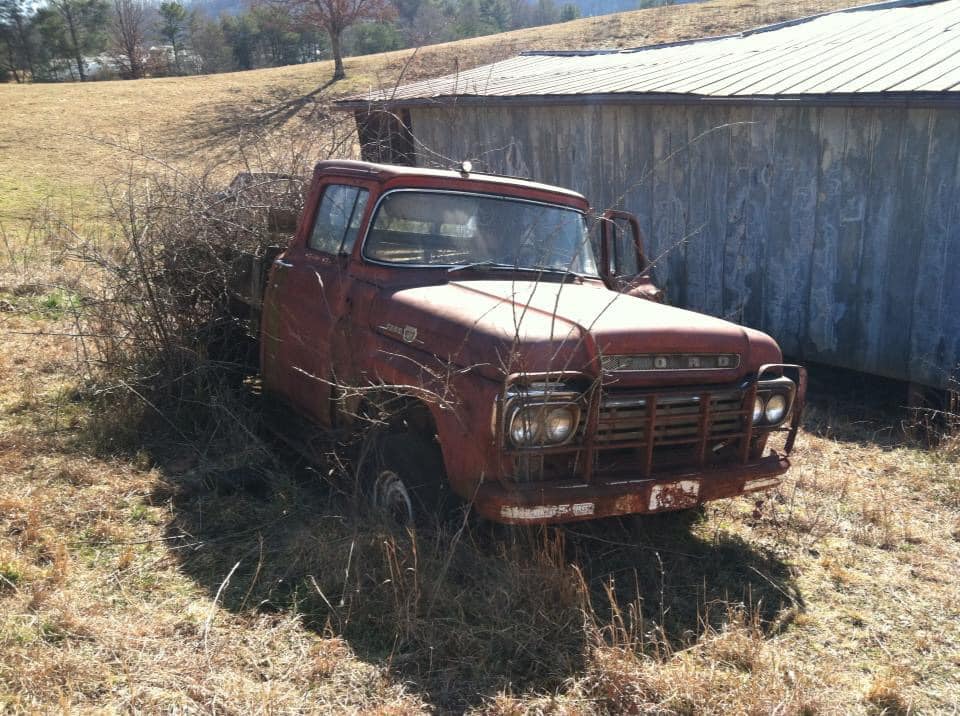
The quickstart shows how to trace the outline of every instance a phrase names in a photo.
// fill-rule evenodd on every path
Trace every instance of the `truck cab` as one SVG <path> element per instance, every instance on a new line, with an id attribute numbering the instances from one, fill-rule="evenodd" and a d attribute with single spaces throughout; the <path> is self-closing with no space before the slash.
<path id="1" fill-rule="evenodd" d="M 448 171 L 347 161 L 318 163 L 293 240 L 270 266 L 259 323 L 263 387 L 323 428 L 353 428 L 374 420 L 381 448 L 362 473 L 372 502 L 405 522 L 438 508 L 441 498 L 458 497 L 484 518 L 503 523 L 559 523 L 619 515 L 686 509 L 702 502 L 773 488 L 787 469 L 803 406 L 806 378 L 802 367 L 784 364 L 776 342 L 761 332 L 665 304 L 652 280 L 637 219 L 620 211 L 593 217 L 585 197 L 569 190 L 518 179 L 471 172 L 469 167 Z M 774 432 L 787 433 L 781 449 L 767 447 Z"/>

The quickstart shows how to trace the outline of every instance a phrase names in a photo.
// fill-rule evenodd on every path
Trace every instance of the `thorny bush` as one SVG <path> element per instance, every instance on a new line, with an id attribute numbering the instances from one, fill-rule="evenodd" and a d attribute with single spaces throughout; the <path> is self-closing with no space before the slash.
<path id="1" fill-rule="evenodd" d="M 75 241 L 80 260 L 97 267 L 96 294 L 85 298 L 83 335 L 97 397 L 117 420 L 98 422 L 99 438 L 115 446 L 130 438 L 140 439 L 158 420 L 188 443 L 208 442 L 214 434 L 238 434 L 236 397 L 232 385 L 257 356 L 251 338 L 246 336 L 241 305 L 231 291 L 241 254 L 262 255 L 272 247 L 283 247 L 294 231 L 312 165 L 319 159 L 340 155 L 349 146 L 348 137 L 326 128 L 281 143 L 265 138 L 243 147 L 241 172 L 215 164 L 198 173 L 181 172 L 162 162 L 144 157 L 128 170 L 126 182 L 107 193 L 110 210 L 108 222 L 115 232 L 110 241 Z M 130 410 L 116 410 L 119 403 Z"/>

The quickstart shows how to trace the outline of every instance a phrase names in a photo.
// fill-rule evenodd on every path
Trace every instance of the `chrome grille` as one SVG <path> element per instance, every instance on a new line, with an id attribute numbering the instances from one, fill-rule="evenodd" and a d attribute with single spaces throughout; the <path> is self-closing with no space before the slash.
<path id="1" fill-rule="evenodd" d="M 742 406 L 743 396 L 738 390 L 691 395 L 677 394 L 608 394 L 602 399 L 595 442 L 604 447 L 627 446 L 646 443 L 652 415 L 654 446 L 698 443 L 701 439 L 702 401 L 710 401 L 707 416 L 707 441 L 711 442 L 739 436 L 742 428 L 743 410 Z"/>

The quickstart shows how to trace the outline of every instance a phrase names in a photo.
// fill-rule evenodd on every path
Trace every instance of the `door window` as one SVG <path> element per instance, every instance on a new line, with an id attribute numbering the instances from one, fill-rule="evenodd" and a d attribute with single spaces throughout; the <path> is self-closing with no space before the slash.
<path id="1" fill-rule="evenodd" d="M 360 224 L 366 206 L 368 195 L 368 191 L 364 189 L 359 189 L 354 206 L 351 219 L 348 224 L 347 230 L 341 248 L 341 252 L 347 254 L 351 253 L 359 232 Z"/>
<path id="2" fill-rule="evenodd" d="M 344 185 L 328 185 L 325 190 L 317 210 L 312 231 L 308 243 L 309 248 L 331 254 L 349 253 L 356 239 L 369 191 L 359 187 Z"/>
<path id="3" fill-rule="evenodd" d="M 630 277 L 635 276 L 642 272 L 644 267 L 639 265 L 637 250 L 631 226 L 627 221 L 620 219 L 611 219 L 610 224 L 613 234 L 612 250 L 610 272 L 615 276 Z"/>

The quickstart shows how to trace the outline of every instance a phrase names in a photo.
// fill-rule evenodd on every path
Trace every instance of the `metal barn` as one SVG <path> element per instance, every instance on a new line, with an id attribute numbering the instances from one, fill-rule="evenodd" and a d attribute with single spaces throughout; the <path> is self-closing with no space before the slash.
<path id="1" fill-rule="evenodd" d="M 650 256 L 657 257 L 654 274 L 671 302 L 757 327 L 773 335 L 789 355 L 937 387 L 948 387 L 960 361 L 960 0 L 929 3 L 889 2 L 822 15 L 727 37 L 620 51 L 527 53 L 503 62 L 340 103 L 355 112 L 366 159 L 450 166 L 467 157 L 483 169 L 571 187 L 585 194 L 598 208 L 621 207 L 638 214 Z"/>

